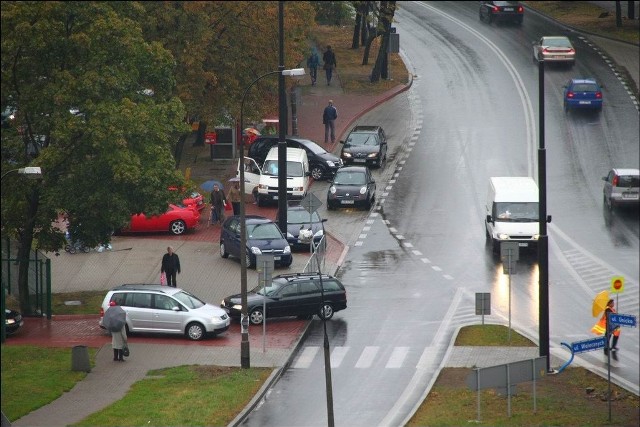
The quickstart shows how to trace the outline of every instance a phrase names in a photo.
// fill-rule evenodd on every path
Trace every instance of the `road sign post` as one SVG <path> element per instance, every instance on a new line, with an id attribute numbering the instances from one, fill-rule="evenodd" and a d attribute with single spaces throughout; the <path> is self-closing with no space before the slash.
<path id="1" fill-rule="evenodd" d="M 501 258 L 503 262 L 503 272 L 508 275 L 509 279 L 508 281 L 509 305 L 509 315 L 508 338 L 509 346 L 511 343 L 511 275 L 516 273 L 516 264 L 519 259 L 519 247 L 518 242 L 504 241 L 500 243 Z"/>
<path id="2" fill-rule="evenodd" d="M 256 256 L 256 269 L 258 273 L 258 277 L 259 285 L 262 284 L 263 290 L 263 313 L 262 311 L 263 319 L 262 323 L 263 325 L 263 353 L 266 353 L 266 319 L 267 315 L 266 308 L 266 287 L 271 281 L 274 269 L 274 258 L 273 254 L 261 254 Z"/>
<path id="3" fill-rule="evenodd" d="M 491 315 L 491 293 L 476 293 L 476 315 L 482 315 L 482 323 L 484 326 L 484 315 Z"/>

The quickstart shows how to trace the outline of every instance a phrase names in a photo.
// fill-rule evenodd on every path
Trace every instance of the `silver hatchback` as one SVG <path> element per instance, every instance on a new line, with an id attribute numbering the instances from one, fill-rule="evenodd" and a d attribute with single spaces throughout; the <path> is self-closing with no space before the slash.
<path id="1" fill-rule="evenodd" d="M 137 332 L 183 334 L 192 340 L 200 340 L 208 334 L 216 335 L 227 331 L 230 325 L 230 319 L 226 311 L 217 306 L 206 303 L 183 289 L 151 284 L 129 284 L 116 287 L 109 291 L 105 297 L 101 306 L 99 325 L 102 329 L 102 319 L 111 302 L 122 307 L 126 313 L 126 322 L 127 332 Z"/>
<path id="2" fill-rule="evenodd" d="M 607 175 L 601 179 L 604 181 L 603 194 L 603 204 L 610 209 L 620 205 L 638 205 L 640 201 L 640 169 L 620 169 L 611 169 Z"/>

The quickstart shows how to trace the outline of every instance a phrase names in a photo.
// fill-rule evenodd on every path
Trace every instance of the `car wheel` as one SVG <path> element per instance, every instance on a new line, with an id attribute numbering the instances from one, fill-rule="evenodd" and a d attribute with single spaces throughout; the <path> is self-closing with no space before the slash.
<path id="1" fill-rule="evenodd" d="M 324 307 L 321 307 L 320 311 L 319 311 L 318 315 L 321 319 L 324 318 L 325 320 L 329 320 L 333 317 L 334 313 L 334 312 L 333 308 L 331 304 L 325 302 Z"/>
<path id="2" fill-rule="evenodd" d="M 193 323 L 188 324 L 186 330 L 186 334 L 188 338 L 194 341 L 200 340 L 205 336 L 206 332 L 205 328 L 201 324 L 196 322 L 191 322 Z"/>
<path id="3" fill-rule="evenodd" d="M 250 322 L 254 325 L 258 325 L 262 324 L 264 320 L 264 316 L 261 308 L 255 308 L 250 312 L 249 317 Z"/>
<path id="4" fill-rule="evenodd" d="M 311 172 L 311 176 L 314 180 L 318 181 L 322 179 L 324 175 L 324 170 L 321 166 L 317 165 L 312 167 Z"/>
<path id="5" fill-rule="evenodd" d="M 229 253 L 226 250 L 224 242 L 221 242 L 220 245 L 220 254 L 222 258 L 227 258 L 229 257 Z"/>
<path id="6" fill-rule="evenodd" d="M 91 248 L 87 246 L 82 245 L 84 246 L 82 246 L 82 251 L 85 253 L 89 253 L 91 250 Z"/>
<path id="7" fill-rule="evenodd" d="M 175 235 L 179 235 L 183 234 L 186 230 L 186 225 L 184 221 L 180 220 L 176 220 L 170 224 L 170 231 Z"/>

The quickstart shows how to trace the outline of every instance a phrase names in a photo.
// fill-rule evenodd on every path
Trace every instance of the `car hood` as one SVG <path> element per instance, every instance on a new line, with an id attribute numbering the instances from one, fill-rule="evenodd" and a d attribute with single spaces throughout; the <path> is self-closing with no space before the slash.
<path id="1" fill-rule="evenodd" d="M 352 153 L 367 153 L 365 154 L 374 153 L 380 151 L 380 146 L 378 145 L 352 145 L 345 143 L 344 146 L 343 151 L 346 151 Z"/>
<path id="2" fill-rule="evenodd" d="M 335 186 L 336 190 L 336 194 L 345 194 L 347 193 L 351 195 L 355 194 L 359 194 L 359 192 L 362 187 L 366 187 L 366 185 L 362 184 L 364 185 L 337 185 Z"/>
<path id="3" fill-rule="evenodd" d="M 262 303 L 264 299 L 263 296 L 252 292 L 247 292 L 247 302 L 248 306 L 257 305 Z M 225 298 L 224 301 L 229 303 L 231 305 L 241 304 L 241 294 L 235 294 Z M 272 300 L 267 297 L 267 302 Z"/>
<path id="4" fill-rule="evenodd" d="M 218 317 L 222 317 L 226 315 L 226 311 L 219 307 L 206 303 L 205 305 L 199 308 L 193 309 L 188 308 L 190 312 L 196 312 L 199 314 L 213 316 Z"/>

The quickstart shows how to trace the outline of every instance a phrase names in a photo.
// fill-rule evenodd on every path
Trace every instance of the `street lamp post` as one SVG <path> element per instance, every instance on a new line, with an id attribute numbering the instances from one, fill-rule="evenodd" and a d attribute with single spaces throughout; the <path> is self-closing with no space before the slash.
<path id="1" fill-rule="evenodd" d="M 239 168 L 240 192 L 244 201 L 240 205 L 240 232 L 241 236 L 240 249 L 241 273 L 241 303 L 242 307 L 241 312 L 241 368 L 250 368 L 250 350 L 248 334 L 248 329 L 249 323 L 247 307 L 247 266 L 246 259 L 247 255 L 246 250 L 246 213 L 244 200 L 245 194 L 244 139 L 242 134 L 244 127 L 244 105 L 246 97 L 249 91 L 259 80 L 270 75 L 279 74 L 282 76 L 301 76 L 305 74 L 304 68 L 291 69 L 274 71 L 264 74 L 255 79 L 245 90 L 242 97 L 240 111 L 240 134 L 241 141 L 240 145 Z"/>
<path id="2" fill-rule="evenodd" d="M 4 344 L 6 337 L 6 318 L 5 307 L 6 299 L 4 282 L 3 280 L 1 284 L 0 307 L 0 342 Z M 25 167 L 23 168 L 13 169 L 6 172 L 0 177 L 0 181 L 10 174 L 13 173 L 24 175 L 31 179 L 37 179 L 41 177 L 42 173 L 40 167 Z M 1 260 L 0 263 L 1 266 Z"/>

